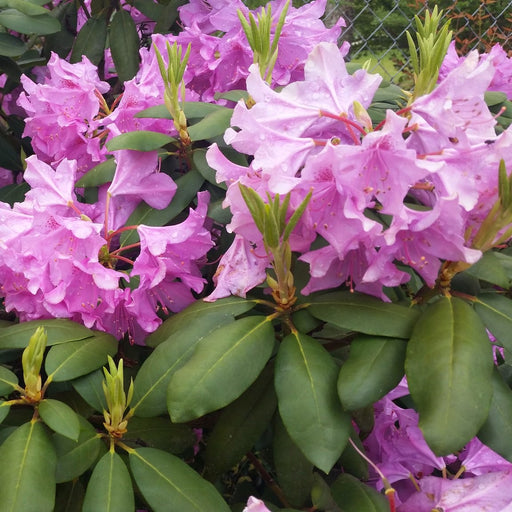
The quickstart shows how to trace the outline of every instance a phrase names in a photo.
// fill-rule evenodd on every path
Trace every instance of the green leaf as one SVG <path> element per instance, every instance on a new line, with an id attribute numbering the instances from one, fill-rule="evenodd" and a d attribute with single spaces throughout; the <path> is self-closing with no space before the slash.
<path id="1" fill-rule="evenodd" d="M 107 361 L 107 355 L 114 356 L 117 351 L 117 340 L 112 336 L 106 333 L 99 333 L 96 336 L 82 340 L 70 342 L 52 347 L 47 355 L 45 363 L 45 369 L 52 381 L 59 382 L 71 380 L 86 374 L 104 365 Z"/>
<path id="2" fill-rule="evenodd" d="M 512 391 L 502 377 L 497 369 L 495 369 L 492 378 L 493 394 L 489 414 L 487 419 L 478 433 L 478 438 L 491 449 L 506 459 L 512 462 Z"/>
<path id="3" fill-rule="evenodd" d="M 102 385 L 104 377 L 102 369 L 98 369 L 94 371 L 71 381 L 73 387 L 87 403 L 93 407 L 96 411 L 101 412 L 107 409 L 106 400 Z"/>
<path id="4" fill-rule="evenodd" d="M 225 107 L 223 109 L 215 111 L 207 115 L 194 125 L 188 127 L 188 132 L 190 137 L 193 142 L 203 140 L 207 140 L 223 134 L 230 125 L 230 122 L 233 110 Z"/>
<path id="5" fill-rule="evenodd" d="M 91 467 L 97 459 L 103 444 L 101 439 L 90 423 L 82 417 L 78 415 L 79 425 L 79 436 L 76 442 L 57 433 L 53 435 L 53 443 L 55 447 L 57 456 L 56 479 L 57 483 L 70 481 L 78 477 Z"/>
<path id="6" fill-rule="evenodd" d="M 45 35 L 54 33 L 59 31 L 61 28 L 59 21 L 49 14 L 29 15 L 23 13 L 16 9 L 6 9 L 1 11 L 0 12 L 0 24 L 9 29 L 24 34 L 32 34 Z"/>
<path id="7" fill-rule="evenodd" d="M 485 329 L 478 316 L 468 304 L 456 297 L 442 297 L 427 308 L 417 322 L 408 345 L 405 366 L 410 392 L 419 413 L 419 425 L 429 446 L 439 456 L 447 455 L 460 449 L 475 436 L 487 418 L 492 394 L 491 374 L 494 366 L 491 346 Z"/>
<path id="8" fill-rule="evenodd" d="M 211 302 L 207 302 L 202 300 L 198 300 L 183 310 L 164 321 L 160 327 L 146 338 L 146 344 L 151 347 L 155 347 L 168 340 L 173 339 L 190 334 L 191 339 L 198 337 L 202 338 L 214 330 L 228 323 L 234 321 L 235 317 L 244 313 L 255 307 L 256 303 L 255 301 L 233 296 Z"/>
<path id="9" fill-rule="evenodd" d="M 48 337 L 47 346 L 55 345 L 83 339 L 93 336 L 94 332 L 80 324 L 71 321 L 66 319 L 51 319 L 45 320 L 39 320 L 29 321 L 9 326 L 4 328 L 0 327 L 0 349 L 22 349 L 27 346 L 30 338 L 39 325 L 45 328 Z"/>
<path id="10" fill-rule="evenodd" d="M 348 473 L 363 481 L 367 481 L 369 477 L 369 467 L 368 463 L 356 450 L 350 441 L 346 446 L 339 460 L 344 473 Z M 358 435 L 364 435 L 359 429 L 359 433 L 352 425 L 350 437 L 353 443 L 357 446 L 360 451 L 364 453 L 365 451 L 363 444 Z M 371 412 L 373 415 L 373 407 Z"/>
<path id="11" fill-rule="evenodd" d="M 88 484 L 83 505 L 83 512 L 125 512 L 135 510 L 135 505 L 132 484 L 129 472 L 121 457 L 113 451 L 108 451 L 100 460 L 94 469 Z"/>
<path id="12" fill-rule="evenodd" d="M 26 183 L 21 183 L 19 184 L 12 184 L 5 186 L 0 189 L 0 201 L 7 203 L 12 206 L 16 202 L 23 202 L 26 194 L 30 189 L 30 186 Z M 6 167 L 8 166 L 2 165 L 2 158 L 0 155 L 0 166 Z"/>
<path id="13" fill-rule="evenodd" d="M 404 374 L 404 363 L 407 344 L 406 340 L 362 335 L 355 338 L 351 344 L 349 357 L 341 368 L 338 379 L 338 394 L 345 410 L 354 410 L 363 408 L 376 402 L 397 385 L 400 381 Z"/>
<path id="14" fill-rule="evenodd" d="M 362 482 L 353 476 L 348 474 L 343 474 L 339 476 L 331 487 L 332 495 L 338 505 L 342 508 L 343 512 L 389 512 L 390 506 L 388 501 L 385 496 Z"/>
<path id="15" fill-rule="evenodd" d="M 24 42 L 17 38 L 7 33 L 0 33 L 0 55 L 11 57 L 17 57 L 23 54 L 26 50 L 26 46 Z"/>
<path id="16" fill-rule="evenodd" d="M 481 259 L 471 266 L 466 272 L 478 278 L 506 289 L 510 287 L 512 280 L 512 258 L 508 255 L 492 251 L 488 251 L 483 254 Z"/>
<path id="17" fill-rule="evenodd" d="M 6 368 L 0 365 L 0 396 L 8 395 L 15 389 L 16 389 L 19 383 L 18 378 L 15 374 Z"/>
<path id="18" fill-rule="evenodd" d="M 38 410 L 41 418 L 46 425 L 56 432 L 77 442 L 80 431 L 80 426 L 78 418 L 75 412 L 66 403 L 53 399 L 44 399 L 39 403 Z"/>
<path id="19" fill-rule="evenodd" d="M 206 449 L 203 455 L 205 463 L 205 477 L 213 481 L 223 473 L 236 465 L 253 446 L 268 427 L 276 409 L 277 403 L 273 383 L 273 367 L 267 366 L 253 384 L 236 400 L 224 409 L 218 419 L 207 441 Z"/>
<path id="20" fill-rule="evenodd" d="M 0 423 L 2 423 L 5 418 L 6 418 L 10 411 L 10 404 L 9 404 L 6 402 L 0 400 Z"/>
<path id="21" fill-rule="evenodd" d="M 124 9 L 119 9 L 114 15 L 111 22 L 109 38 L 111 51 L 117 74 L 122 81 L 126 81 L 132 79 L 137 73 L 139 66 L 139 51 L 140 41 L 135 23 L 129 12 Z"/>
<path id="22" fill-rule="evenodd" d="M 151 0 L 135 0 L 133 6 L 138 10 L 153 21 L 157 21 L 161 16 L 163 5 L 156 3 Z"/>
<path id="23" fill-rule="evenodd" d="M 212 113 L 226 110 L 227 107 L 220 105 L 211 103 L 195 102 L 186 101 L 182 105 L 183 110 L 187 119 L 202 118 Z M 172 119 L 172 115 L 164 104 L 146 108 L 135 115 L 136 118 L 151 118 Z"/>
<path id="24" fill-rule="evenodd" d="M 70 59 L 70 63 L 76 63 L 81 61 L 84 54 L 94 65 L 99 65 L 100 61 L 104 58 L 104 53 L 107 35 L 107 23 L 105 17 L 90 17 L 80 30 L 74 44 Z"/>
<path id="25" fill-rule="evenodd" d="M 0 507 L 1 512 L 52 512 L 54 507 L 55 493 L 55 477 L 56 457 L 54 448 L 42 424 L 36 421 L 31 421 L 17 428 L 3 443 L 0 447 L 0 494 L 1 498 Z"/>
<path id="26" fill-rule="evenodd" d="M 145 203 L 140 203 L 130 216 L 126 225 L 136 225 L 143 224 L 149 226 L 163 226 L 167 224 L 190 205 L 191 201 L 195 198 L 204 181 L 201 175 L 197 171 L 191 170 L 176 180 L 177 189 L 173 198 L 169 205 L 165 208 L 161 210 L 154 209 Z M 136 230 L 132 230 L 126 232 L 121 235 L 121 245 L 123 246 L 135 243 L 139 241 L 139 237 Z"/>
<path id="27" fill-rule="evenodd" d="M 151 448 L 140 448 L 130 452 L 130 467 L 138 488 L 154 512 L 168 512 L 170 503 L 173 509 L 182 512 L 203 512 L 207 511 L 224 512 L 230 512 L 230 509 L 212 484 L 203 479 L 183 461 L 172 455 L 162 451 Z"/>
<path id="28" fill-rule="evenodd" d="M 172 420 L 176 422 L 185 422 L 202 416 L 207 413 L 218 409 L 230 403 L 241 395 L 254 381 L 260 373 L 271 355 L 275 342 L 274 331 L 271 323 L 266 317 L 250 316 L 235 321 L 217 329 L 207 336 L 198 344 L 194 353 L 187 363 L 172 376 L 168 388 L 167 405 Z"/>
<path id="29" fill-rule="evenodd" d="M 157 448 L 169 452 L 177 454 L 181 453 L 194 445 L 196 438 L 193 432 L 189 426 L 182 424 L 173 424 L 168 417 L 141 418 L 133 415 L 129 420 L 126 433 L 124 439 L 133 441 L 140 445 L 147 447 Z"/>
<path id="30" fill-rule="evenodd" d="M 48 10 L 32 2 L 24 0 L 7 0 L 6 2 L 2 2 L 2 8 L 6 5 L 23 13 L 29 16 L 35 16 L 49 13 Z"/>
<path id="31" fill-rule="evenodd" d="M 147 152 L 156 150 L 176 140 L 175 139 L 167 135 L 157 132 L 145 130 L 139 130 L 121 134 L 113 138 L 107 142 L 106 146 L 109 151 L 113 151 L 127 149 Z"/>
<path id="32" fill-rule="evenodd" d="M 93 167 L 76 182 L 76 187 L 96 187 L 112 181 L 114 177 L 117 165 L 115 159 L 110 158 Z"/>
<path id="33" fill-rule="evenodd" d="M 496 293 L 486 293 L 478 296 L 475 302 L 475 310 L 485 325 L 501 345 L 505 347 L 507 350 L 512 351 L 512 340 L 510 337 L 512 330 L 512 300 L 503 295 Z"/>
<path id="34" fill-rule="evenodd" d="M 278 414 L 275 423 L 272 450 L 275 468 L 279 485 L 290 504 L 299 508 L 304 506 L 311 493 L 314 481 L 313 476 L 313 472 L 314 466 L 304 455 L 290 437 Z"/>
<path id="35" fill-rule="evenodd" d="M 338 375 L 338 368 L 334 360 L 326 350 L 312 337 L 299 333 L 289 334 L 282 342 L 276 359 L 275 382 L 280 414 L 290 436 L 308 459 L 325 473 L 329 472 L 343 451 L 350 433 L 350 416 L 343 411 L 336 392 L 336 383 Z"/>
<path id="36" fill-rule="evenodd" d="M 198 148 L 193 151 L 192 159 L 193 161 L 194 167 L 203 177 L 206 180 L 214 185 L 226 189 L 224 183 L 218 184 L 216 180 L 216 171 L 208 165 L 206 158 L 206 154 L 207 150 L 203 148 Z"/>
<path id="37" fill-rule="evenodd" d="M 82 512 L 82 507 L 85 491 L 82 483 L 79 479 L 58 485 L 54 512 Z"/>
<path id="38" fill-rule="evenodd" d="M 402 338 L 409 338 L 413 327 L 418 317 L 418 311 L 391 303 L 387 303 L 371 296 L 345 291 L 325 294 L 313 298 L 308 310 L 313 316 L 338 327 L 372 335 Z"/>
<path id="39" fill-rule="evenodd" d="M 137 374 L 134 384 L 134 395 L 132 401 L 132 408 L 138 416 L 157 416 L 167 411 L 167 391 L 170 380 L 174 373 L 188 361 L 194 352 L 198 343 L 215 330 L 234 321 L 234 314 L 240 314 L 251 308 L 255 304 L 244 303 L 243 299 L 236 300 L 222 299 L 228 301 L 232 306 L 226 315 L 226 309 L 219 314 L 219 307 L 215 308 L 215 315 L 211 310 L 214 305 L 218 306 L 218 302 L 212 303 L 197 301 L 181 312 L 165 321 L 151 336 L 153 342 L 157 339 L 163 340 L 143 364 Z M 201 321 L 190 321 L 191 316 L 195 318 L 201 318 Z"/>

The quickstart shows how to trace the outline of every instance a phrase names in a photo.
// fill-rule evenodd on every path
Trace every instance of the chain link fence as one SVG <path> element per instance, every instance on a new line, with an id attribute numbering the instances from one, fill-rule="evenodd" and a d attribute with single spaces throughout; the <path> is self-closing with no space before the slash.
<path id="1" fill-rule="evenodd" d="M 411 74 L 406 36 L 406 31 L 414 33 L 415 29 L 414 16 L 422 18 L 426 9 L 433 9 L 435 5 L 444 10 L 446 17 L 450 19 L 450 25 L 459 51 L 464 54 L 473 49 L 481 51 L 489 50 L 492 45 L 498 43 L 512 56 L 512 1 L 489 0 L 479 1 L 472 0 L 449 2 L 436 2 L 404 0 L 378 1 L 368 0 L 329 0 L 325 18 L 327 25 L 342 16 L 347 24 L 341 37 L 351 43 L 351 51 L 348 57 L 353 61 L 361 63 L 370 60 L 370 69 L 378 72 L 389 79 L 399 83 L 410 80 Z"/>

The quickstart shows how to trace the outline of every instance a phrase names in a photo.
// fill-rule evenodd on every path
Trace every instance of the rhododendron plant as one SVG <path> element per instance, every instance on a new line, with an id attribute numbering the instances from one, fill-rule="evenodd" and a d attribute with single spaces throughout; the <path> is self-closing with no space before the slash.
<path id="1" fill-rule="evenodd" d="M 5 151 L 0 184 L 0 511 L 68 511 L 67 503 L 83 511 L 168 511 L 265 512 L 277 510 L 405 512 L 511 511 L 512 437 L 511 343 L 512 223 L 512 63 L 502 47 L 459 55 L 438 8 L 416 20 L 416 34 L 408 34 L 414 85 L 407 91 L 352 63 L 341 18 L 328 28 L 322 20 L 327 1 L 316 0 L 299 7 L 280 0 L 252 10 L 239 0 L 193 0 L 181 6 L 144 0 L 132 4 L 70 3 L 36 5 L 23 0 L 8 5 L 24 19 L 1 38 L 0 55 L 23 73 L 3 79 L 0 141 Z"/>

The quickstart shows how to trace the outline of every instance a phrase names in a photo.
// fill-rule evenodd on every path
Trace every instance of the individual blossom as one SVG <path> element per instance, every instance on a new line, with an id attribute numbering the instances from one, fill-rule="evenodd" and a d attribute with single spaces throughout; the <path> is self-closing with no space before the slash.
<path id="1" fill-rule="evenodd" d="M 454 146 L 464 148 L 484 142 L 495 137 L 495 129 L 496 121 L 485 103 L 484 94 L 488 88 L 494 74 L 494 69 L 490 61 L 479 61 L 478 54 L 475 50 L 469 54 L 465 60 L 452 70 L 448 74 L 437 86 L 432 92 L 416 99 L 411 106 L 411 114 L 410 124 L 415 127 L 408 140 L 408 144 L 415 148 L 421 153 L 433 153 Z"/>
<path id="2" fill-rule="evenodd" d="M 484 511 L 501 512 L 512 512 L 512 505 L 510 499 L 510 490 L 512 483 L 512 469 L 504 471 L 498 471 L 470 478 L 452 480 L 434 476 L 425 477 L 420 483 L 421 492 L 413 495 L 404 503 L 398 507 L 397 512 L 430 512 L 434 510 L 441 510 L 445 512 L 480 512 Z"/>
<path id="3" fill-rule="evenodd" d="M 151 333 L 161 322 L 156 313 L 160 307 L 165 312 L 171 311 L 176 312 L 191 304 L 195 300 L 192 290 L 198 293 L 202 291 L 206 280 L 201 275 L 199 264 L 212 246 L 211 235 L 204 225 L 207 208 L 208 192 L 199 192 L 198 197 L 198 205 L 195 210 L 191 210 L 187 219 L 178 225 L 156 227 L 140 225 L 137 229 L 140 239 L 140 252 L 134 262 L 130 276 L 138 276 L 138 287 L 132 291 L 132 302 L 128 309 L 137 319 L 140 326 Z"/>
<path id="4" fill-rule="evenodd" d="M 270 512 L 268 508 L 265 505 L 263 501 L 251 496 L 248 500 L 247 505 L 244 509 L 243 512 Z"/>
<path id="5" fill-rule="evenodd" d="M 487 90 L 502 92 L 506 94 L 509 100 L 512 99 L 512 58 L 507 55 L 507 53 L 500 44 L 495 44 L 488 52 L 480 54 L 480 61 L 490 61 L 495 70 L 490 84 Z M 443 64 L 440 70 L 439 79 L 445 78 L 450 71 L 464 61 L 465 57 L 457 55 L 456 44 L 453 40 L 444 59 Z"/>
<path id="6" fill-rule="evenodd" d="M 42 83 L 36 83 L 24 74 L 21 79 L 24 90 L 19 96 L 18 103 L 27 113 L 24 135 L 31 138 L 34 150 L 38 157 L 48 163 L 58 162 L 64 158 L 77 160 L 78 164 L 78 174 L 82 174 L 92 166 L 104 159 L 104 152 L 99 135 L 102 124 L 98 117 L 100 113 L 101 101 L 99 96 L 109 90 L 109 85 L 98 78 L 97 69 L 85 56 L 80 63 L 70 64 L 53 53 L 47 65 L 48 75 Z"/>

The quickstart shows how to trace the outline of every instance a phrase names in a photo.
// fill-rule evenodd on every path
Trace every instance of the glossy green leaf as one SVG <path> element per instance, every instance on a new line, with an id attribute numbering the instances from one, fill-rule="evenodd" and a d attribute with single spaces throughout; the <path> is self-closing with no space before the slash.
<path id="1" fill-rule="evenodd" d="M 342 508 L 343 512 L 389 512 L 390 506 L 388 501 L 385 496 L 353 476 L 348 474 L 342 474 L 336 480 L 331 487 L 332 495 L 338 505 Z"/>
<path id="2" fill-rule="evenodd" d="M 175 22 L 178 17 L 178 6 L 181 5 L 181 1 L 171 1 L 173 2 L 165 3 L 161 4 L 162 6 L 161 14 L 157 20 L 153 33 L 162 33 L 164 34 L 169 33 L 171 28 Z"/>
<path id="3" fill-rule="evenodd" d="M 151 0 L 135 0 L 133 6 L 138 10 L 153 21 L 157 21 L 161 15 L 162 11 L 162 5 L 154 2 Z"/>
<path id="4" fill-rule="evenodd" d="M 458 297 L 442 297 L 427 308 L 417 322 L 408 344 L 405 367 L 410 391 L 419 414 L 419 425 L 428 444 L 437 455 L 447 455 L 460 449 L 475 436 L 487 418 L 492 394 L 491 374 L 494 366 L 491 347 L 486 330 L 472 307 Z"/>
<path id="5" fill-rule="evenodd" d="M 107 355 L 114 356 L 117 351 L 117 341 L 113 336 L 106 333 L 98 333 L 96 336 L 82 340 L 70 342 L 52 347 L 48 353 L 46 358 L 45 365 L 46 372 L 53 381 L 60 382 L 74 379 L 93 371 L 102 366 L 107 362 Z"/>
<path id="6" fill-rule="evenodd" d="M 74 44 L 70 58 L 71 63 L 80 62 L 84 54 L 94 65 L 99 65 L 100 61 L 104 58 L 104 53 L 107 36 L 107 23 L 104 17 L 90 17 L 80 30 Z"/>
<path id="7" fill-rule="evenodd" d="M 313 485 L 313 474 L 314 466 L 304 455 L 290 437 L 278 414 L 275 423 L 272 450 L 277 479 L 279 485 L 290 504 L 299 508 L 304 506 L 311 493 Z"/>
<path id="8" fill-rule="evenodd" d="M 372 296 L 342 291 L 317 296 L 313 298 L 308 310 L 313 316 L 338 327 L 372 335 L 402 338 L 408 338 L 418 317 L 417 310 L 390 303 L 386 303 Z"/>
<path id="9" fill-rule="evenodd" d="M 192 156 L 194 167 L 202 176 L 206 180 L 210 183 L 225 189 L 225 185 L 222 183 L 218 184 L 216 180 L 216 171 L 208 165 L 206 158 L 206 154 L 207 150 L 203 148 L 199 148 L 194 151 Z"/>
<path id="10" fill-rule="evenodd" d="M 117 165 L 115 159 L 110 158 L 93 167 L 76 182 L 76 187 L 95 187 L 111 182 L 114 177 Z"/>
<path id="11" fill-rule="evenodd" d="M 0 396 L 9 395 L 18 385 L 18 377 L 12 372 L 6 368 L 0 365 Z"/>
<path id="12" fill-rule="evenodd" d="M 73 441 L 67 437 L 55 433 L 52 440 L 55 447 L 57 456 L 56 479 L 57 483 L 70 481 L 78 477 L 91 467 L 97 459 L 103 443 L 96 431 L 89 422 L 82 417 L 78 417 L 79 421 L 79 435 L 77 441 Z"/>
<path id="13" fill-rule="evenodd" d="M 205 463 L 205 477 L 213 481 L 224 472 L 235 466 L 252 447 L 268 427 L 276 409 L 277 403 L 273 383 L 273 367 L 267 366 L 253 384 L 236 400 L 225 408 L 220 415 L 207 441 L 206 449 L 203 455 Z"/>
<path id="14" fill-rule="evenodd" d="M 24 198 L 26 194 L 30 188 L 27 183 L 21 183 L 19 184 L 13 184 L 5 186 L 0 189 L 0 201 L 7 203 L 12 206 L 16 202 L 23 202 Z M 2 166 L 2 159 L 0 156 L 0 166 Z"/>
<path id="15" fill-rule="evenodd" d="M 168 388 L 167 405 L 172 420 L 176 422 L 185 422 L 202 416 L 207 413 L 218 409 L 230 403 L 241 395 L 254 381 L 260 373 L 270 357 L 275 343 L 274 332 L 271 322 L 264 316 L 250 316 L 235 321 L 217 329 L 203 339 L 197 346 L 191 358 L 171 378 Z"/>
<path id="16" fill-rule="evenodd" d="M 150 151 L 154 151 L 176 140 L 175 139 L 162 133 L 145 130 L 139 130 L 137 131 L 127 132 L 117 136 L 108 141 L 106 145 L 109 151 L 113 151 L 127 149 L 147 152 Z"/>
<path id="17" fill-rule="evenodd" d="M 360 335 L 351 342 L 349 357 L 341 368 L 338 379 L 338 393 L 343 407 L 347 410 L 360 409 L 372 404 L 381 398 L 399 383 L 404 374 L 404 363 L 407 344 L 405 340 L 383 337 Z"/>
<path id="18" fill-rule="evenodd" d="M 9 29 L 24 34 L 32 34 L 45 35 L 54 33 L 59 31 L 61 27 L 59 21 L 48 13 L 47 14 L 29 15 L 23 13 L 16 9 L 7 9 L 0 11 L 0 24 Z"/>
<path id="19" fill-rule="evenodd" d="M 198 300 L 183 310 L 164 321 L 160 327 L 146 338 L 146 344 L 151 347 L 155 347 L 160 344 L 171 339 L 186 335 L 190 331 L 196 333 L 190 335 L 192 339 L 196 337 L 203 337 L 217 328 L 233 321 L 235 317 L 244 313 L 255 307 L 256 301 L 233 296 L 211 302 L 207 302 L 202 300 Z"/>
<path id="20" fill-rule="evenodd" d="M 35 3 L 25 0 L 0 0 L 0 8 L 4 8 L 9 7 L 17 10 L 29 16 L 35 16 L 49 13 L 48 10 L 40 6 Z"/>
<path id="21" fill-rule="evenodd" d="M 41 418 L 46 425 L 56 432 L 77 442 L 80 431 L 80 424 L 76 413 L 65 403 L 54 399 L 45 399 L 39 403 L 38 410 Z"/>
<path id="22" fill-rule="evenodd" d="M 288 335 L 282 342 L 276 359 L 275 382 L 280 414 L 290 436 L 310 461 L 326 473 L 330 471 L 342 452 L 348 440 L 350 429 L 350 416 L 343 411 L 336 392 L 336 385 L 338 374 L 338 366 L 328 352 L 314 338 L 300 333 Z"/>
<path id="23" fill-rule="evenodd" d="M 168 453 L 151 448 L 140 448 L 130 452 L 130 467 L 137 486 L 154 512 L 168 512 L 170 503 L 172 508 L 181 512 L 203 512 L 207 511 L 224 512 L 230 512 L 230 509 L 212 484 L 203 479 L 183 461 Z"/>
<path id="24" fill-rule="evenodd" d="M 140 42 L 136 26 L 132 17 L 128 11 L 124 9 L 118 9 L 111 20 L 109 38 L 111 52 L 115 67 L 120 80 L 125 81 L 132 79 L 138 71 L 139 65 L 139 52 Z"/>
<path id="25" fill-rule="evenodd" d="M 188 329 L 158 345 L 154 351 L 143 364 L 137 374 L 134 384 L 134 394 L 132 402 L 132 407 L 138 416 L 146 417 L 157 416 L 167 411 L 167 391 L 171 377 L 190 359 L 195 350 L 197 345 L 203 338 L 211 333 L 216 329 L 233 321 L 232 317 L 219 323 L 209 323 L 202 321 L 190 324 Z"/>
<path id="26" fill-rule="evenodd" d="M 512 275 L 511 271 L 512 267 L 512 258 L 507 255 L 492 251 L 486 251 L 481 258 L 466 271 L 470 274 L 478 278 L 506 289 L 510 288 Z"/>
<path id="27" fill-rule="evenodd" d="M 77 32 L 77 5 L 73 2 L 63 2 L 52 8 L 51 15 L 57 18 L 61 25 L 61 30 L 53 34 L 45 36 L 43 50 L 43 55 L 48 58 L 50 57 L 52 52 L 56 53 L 60 58 L 64 59 L 68 56 L 72 49 Z"/>
<path id="28" fill-rule="evenodd" d="M 495 369 L 492 378 L 493 394 L 489 414 L 487 419 L 478 433 L 478 438 L 486 445 L 506 459 L 512 462 L 512 391 L 502 377 L 497 369 Z"/>
<path id="29" fill-rule="evenodd" d="M 319 472 L 315 472 L 313 476 L 314 483 L 311 492 L 311 498 L 314 508 L 315 509 L 324 510 L 330 512 L 343 512 L 334 500 L 329 486 L 322 477 Z"/>
<path id="30" fill-rule="evenodd" d="M 0 511 L 5 512 L 52 512 L 54 507 L 55 493 L 55 477 L 56 457 L 54 448 L 43 425 L 35 420 L 18 427 L 3 443 L 0 447 Z"/>
<path id="31" fill-rule="evenodd" d="M 30 338 L 36 329 L 40 326 L 44 327 L 48 336 L 47 346 L 55 345 L 83 339 L 93 336 L 95 332 L 79 324 L 66 319 L 42 319 L 40 320 L 28 321 L 6 327 L 0 327 L 0 349 L 22 349 L 27 346 Z"/>
<path id="32" fill-rule="evenodd" d="M 367 481 L 369 477 L 369 466 L 367 462 L 355 449 L 351 442 L 348 442 L 339 460 L 344 473 L 348 473 L 363 481 Z M 359 432 L 352 426 L 350 436 L 351 440 L 355 443 L 359 450 L 364 453 L 365 451 L 364 447 L 359 437 Z"/>
<path id="33" fill-rule="evenodd" d="M 81 481 L 79 479 L 57 485 L 56 499 L 54 512 L 82 512 L 82 508 L 85 490 Z"/>
<path id="34" fill-rule="evenodd" d="M 191 170 L 176 180 L 177 190 L 169 205 L 165 208 L 161 210 L 154 209 L 145 203 L 141 203 L 133 212 L 127 221 L 127 225 L 134 225 L 143 224 L 149 226 L 163 226 L 167 224 L 190 205 L 191 201 L 195 198 L 204 181 L 201 175 L 197 171 Z M 131 230 L 122 234 L 121 239 L 121 245 L 123 246 L 135 243 L 139 241 L 137 230 Z"/>
<path id="35" fill-rule="evenodd" d="M 83 505 L 83 512 L 125 512 L 135 510 L 135 505 L 132 484 L 129 472 L 121 457 L 113 451 L 108 451 L 100 460 L 94 469 L 88 484 Z"/>
<path id="36" fill-rule="evenodd" d="M 6 418 L 10 411 L 10 405 L 6 402 L 0 400 L 0 423 L 2 423 L 5 418 Z"/>
<path id="37" fill-rule="evenodd" d="M 107 406 L 102 384 L 104 377 L 102 369 L 98 369 L 71 381 L 72 386 L 87 403 L 93 407 L 96 411 L 101 412 L 108 407 Z"/>
<path id="38" fill-rule="evenodd" d="M 125 439 L 146 447 L 156 448 L 173 453 L 178 454 L 193 446 L 196 440 L 196 436 L 188 425 L 171 423 L 169 417 L 161 417 L 143 418 L 134 416 L 128 421 L 127 432 L 124 436 Z"/>
<path id="39" fill-rule="evenodd" d="M 26 50 L 26 46 L 24 42 L 17 38 L 7 33 L 0 33 L 0 55 L 10 57 L 17 57 L 23 54 Z"/>
<path id="40" fill-rule="evenodd" d="M 490 331 L 500 344 L 510 351 L 512 351 L 512 341 L 511 337 L 512 329 L 512 300 L 501 294 L 495 293 L 486 293 L 478 296 L 474 306 L 477 313 L 486 327 Z"/>
<path id="41" fill-rule="evenodd" d="M 223 109 L 217 110 L 207 115 L 198 122 L 188 127 L 188 132 L 192 141 L 206 140 L 223 134 L 230 125 L 230 122 L 233 110 L 223 106 Z"/>
<path id="42" fill-rule="evenodd" d="M 139 370 L 135 379 L 132 406 L 138 416 L 156 416 L 167 411 L 167 388 L 172 375 L 188 361 L 200 341 L 215 330 L 234 321 L 235 315 L 244 313 L 254 307 L 254 302 L 235 297 L 231 297 L 211 303 L 202 301 L 196 301 L 184 310 L 168 319 L 153 333 L 145 341 L 150 346 L 156 346 L 155 350 L 143 364 Z"/>
<path id="43" fill-rule="evenodd" d="M 226 107 L 217 104 L 209 103 L 187 101 L 181 104 L 184 112 L 187 119 L 198 118 L 202 118 L 214 112 L 222 111 L 226 109 Z M 145 109 L 134 116 L 138 118 L 155 118 L 172 119 L 172 116 L 166 106 L 162 104 Z"/>

